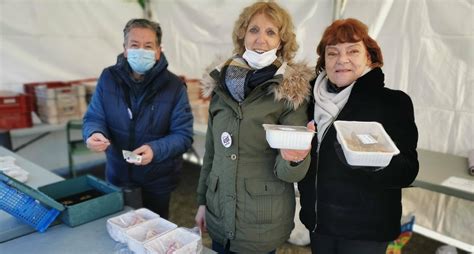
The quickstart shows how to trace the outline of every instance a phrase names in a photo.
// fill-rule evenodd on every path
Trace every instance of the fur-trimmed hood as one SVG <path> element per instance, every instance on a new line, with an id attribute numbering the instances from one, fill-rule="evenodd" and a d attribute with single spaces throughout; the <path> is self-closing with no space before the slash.
<path id="1" fill-rule="evenodd" d="M 285 100 L 289 105 L 296 109 L 306 100 L 309 100 L 311 93 L 311 87 L 309 83 L 315 76 L 314 68 L 308 67 L 306 63 L 301 62 L 297 63 L 288 63 L 284 62 L 275 74 L 274 78 L 282 74 L 282 81 L 279 85 L 271 86 L 269 92 L 273 93 L 275 101 Z M 222 63 L 213 69 L 208 68 L 200 82 L 203 97 L 207 98 L 212 95 L 213 90 L 218 86 L 218 79 L 211 74 L 216 71 L 219 75 L 224 63 Z"/>

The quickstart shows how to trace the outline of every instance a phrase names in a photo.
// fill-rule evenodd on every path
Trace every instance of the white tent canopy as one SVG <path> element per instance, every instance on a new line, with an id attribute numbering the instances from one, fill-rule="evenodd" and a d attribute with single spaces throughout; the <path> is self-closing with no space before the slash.
<path id="1" fill-rule="evenodd" d="M 279 0 L 280 4 L 286 8 L 293 16 L 300 48 L 297 55 L 297 60 L 304 60 L 314 67 L 317 58 L 315 50 L 323 31 L 332 21 L 334 13 L 341 18 L 354 17 L 369 25 L 370 33 L 379 43 L 384 54 L 386 81 L 388 87 L 405 91 L 410 95 L 414 102 L 420 138 L 419 148 L 464 156 L 474 147 L 474 0 L 351 0 L 343 1 L 323 0 Z M 143 11 L 136 0 L 0 0 L 0 90 L 22 91 L 22 84 L 30 82 L 80 79 L 100 76 L 101 69 L 115 63 L 116 57 L 122 50 L 123 37 L 122 28 L 130 18 L 143 17 Z M 150 0 L 151 17 L 161 23 L 163 30 L 163 46 L 172 71 L 190 78 L 200 78 L 208 65 L 216 58 L 230 56 L 232 51 L 231 31 L 235 20 L 243 7 L 255 1 L 241 0 Z M 342 8 L 334 11 L 336 5 Z"/>

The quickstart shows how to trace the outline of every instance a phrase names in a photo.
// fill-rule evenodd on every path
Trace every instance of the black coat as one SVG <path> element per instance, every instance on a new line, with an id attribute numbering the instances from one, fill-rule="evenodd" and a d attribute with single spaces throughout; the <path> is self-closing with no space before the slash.
<path id="1" fill-rule="evenodd" d="M 326 134 L 322 140 L 319 154 L 316 153 L 317 143 L 317 136 L 313 140 L 313 148 L 311 165 L 307 175 L 298 185 L 301 196 L 301 204 L 300 219 L 310 231 L 315 230 L 315 225 L 317 220 L 316 232 L 322 234 L 349 239 L 373 241 L 389 241 L 395 239 L 400 234 L 401 202 L 401 188 L 409 186 L 414 180 L 418 172 L 419 167 L 416 150 L 418 137 L 412 102 L 409 96 L 401 91 L 384 88 L 384 74 L 380 68 L 375 68 L 356 81 L 346 104 L 338 116 L 336 120 L 357 121 L 375 121 L 381 123 L 400 151 L 400 154 L 393 157 L 389 165 L 382 170 L 376 171 L 370 168 L 356 168 L 348 166 L 345 162 L 336 137 L 336 131 L 333 125 L 329 126 Z M 314 205 L 317 197 L 317 219 Z M 313 119 L 313 113 L 310 109 L 309 116 Z M 317 174 L 317 192 L 315 185 Z"/>

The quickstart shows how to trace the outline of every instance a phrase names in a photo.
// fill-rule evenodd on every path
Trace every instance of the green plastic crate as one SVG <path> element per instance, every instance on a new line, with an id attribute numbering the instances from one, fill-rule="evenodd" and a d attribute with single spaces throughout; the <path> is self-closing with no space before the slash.
<path id="1" fill-rule="evenodd" d="M 69 205 L 64 205 L 65 209 L 60 216 L 62 222 L 71 227 L 77 226 L 122 210 L 124 205 L 123 196 L 121 189 L 111 184 L 90 175 L 83 176 L 54 183 L 44 186 L 38 188 L 38 190 L 55 200 L 57 200 L 86 191 L 95 189 L 103 193 L 103 195 L 80 203 Z M 61 203 L 57 202 L 57 204 L 62 205 Z"/>

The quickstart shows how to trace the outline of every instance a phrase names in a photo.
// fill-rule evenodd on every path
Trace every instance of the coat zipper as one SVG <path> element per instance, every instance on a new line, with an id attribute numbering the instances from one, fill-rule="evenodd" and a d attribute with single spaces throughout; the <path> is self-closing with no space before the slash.
<path id="1" fill-rule="evenodd" d="M 318 200 L 317 195 L 318 197 L 317 187 L 317 183 L 319 167 L 319 162 L 320 162 L 319 158 L 320 153 L 319 152 L 322 142 L 323 141 L 325 136 L 330 128 L 336 120 L 337 119 L 340 112 L 340 110 L 334 119 L 333 117 L 333 119 L 330 124 L 326 129 L 323 134 L 319 143 L 318 141 L 317 156 L 316 170 L 315 183 L 315 187 L 316 199 L 315 208 L 314 206 L 316 216 L 315 220 L 316 222 L 314 227 L 312 231 L 310 232 L 315 233 L 317 226 L 317 204 Z"/>

